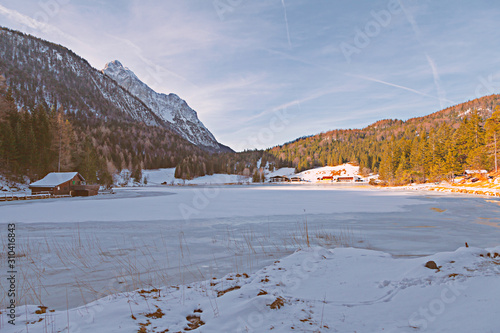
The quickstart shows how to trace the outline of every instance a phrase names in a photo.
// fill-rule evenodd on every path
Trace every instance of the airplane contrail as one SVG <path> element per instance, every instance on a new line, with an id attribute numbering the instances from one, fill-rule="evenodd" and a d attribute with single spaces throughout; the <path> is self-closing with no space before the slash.
<path id="1" fill-rule="evenodd" d="M 369 81 L 375 82 L 394 87 L 408 91 L 415 93 L 419 95 L 432 98 L 437 100 L 441 102 L 445 101 L 453 104 L 457 104 L 455 102 L 441 97 L 442 96 L 437 97 L 417 90 L 411 88 L 396 84 L 385 81 L 379 79 L 358 75 L 345 73 L 346 76 L 354 77 L 362 79 Z"/>
<path id="2" fill-rule="evenodd" d="M 443 102 L 446 101 L 445 93 L 441 86 L 440 79 L 436 64 L 433 59 L 429 56 L 427 52 L 424 51 L 425 56 L 428 63 L 431 69 L 435 86 L 438 94 L 441 108 L 443 109 L 445 106 Z M 420 30 L 416 21 L 413 16 L 403 5 L 402 1 L 398 0 L 399 3 L 406 17 L 410 24 L 421 47 L 423 48 L 423 43 Z"/>
<path id="3" fill-rule="evenodd" d="M 288 21 L 286 8 L 285 1 L 283 0 L 281 0 L 284 11 L 284 15 L 286 27 L 288 42 L 289 46 L 292 47 L 290 35 L 289 30 L 289 26 Z"/>

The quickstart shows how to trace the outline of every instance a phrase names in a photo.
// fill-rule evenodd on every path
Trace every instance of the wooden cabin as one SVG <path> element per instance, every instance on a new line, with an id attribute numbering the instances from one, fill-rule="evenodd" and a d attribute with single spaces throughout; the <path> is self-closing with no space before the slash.
<path id="1" fill-rule="evenodd" d="M 330 175 L 331 176 L 323 176 L 317 179 L 320 182 L 332 182 L 334 178 L 334 177 Z"/>
<path id="2" fill-rule="evenodd" d="M 291 182 L 301 182 L 302 180 L 300 177 L 296 176 L 292 177 L 290 179 Z"/>
<path id="3" fill-rule="evenodd" d="M 272 176 L 274 177 L 270 177 L 270 181 L 273 182 L 288 182 L 291 180 L 288 177 L 284 176 Z"/>
<path id="4" fill-rule="evenodd" d="M 48 193 L 52 195 L 90 196 L 98 195 L 99 185 L 86 185 L 85 179 L 77 172 L 54 172 L 48 174 L 42 179 L 33 183 L 29 187 L 34 195 L 35 194 Z"/>
<path id="5" fill-rule="evenodd" d="M 354 177 L 352 176 L 342 176 L 337 178 L 337 182 L 354 182 Z"/>

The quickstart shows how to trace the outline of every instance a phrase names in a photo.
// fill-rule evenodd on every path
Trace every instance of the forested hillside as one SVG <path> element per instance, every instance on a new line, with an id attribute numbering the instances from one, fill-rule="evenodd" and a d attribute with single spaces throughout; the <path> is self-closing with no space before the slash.
<path id="1" fill-rule="evenodd" d="M 320 166 L 333 165 L 353 161 L 358 162 L 363 173 L 373 172 L 380 173 L 380 178 L 393 183 L 418 182 L 440 180 L 462 172 L 466 169 L 494 169 L 495 138 L 500 138 L 500 114 L 498 110 L 500 103 L 500 95 L 491 95 L 471 101 L 422 117 L 410 119 L 406 121 L 396 120 L 381 120 L 363 129 L 335 130 L 308 137 L 301 138 L 289 143 L 269 149 L 269 152 L 281 161 L 289 162 L 300 171 Z M 497 110 L 492 114 L 492 110 Z"/>
<path id="2" fill-rule="evenodd" d="M 49 172 L 75 170 L 80 171 L 89 182 L 110 183 L 112 173 L 127 168 L 138 176 L 143 168 L 174 167 L 188 156 L 202 156 L 210 154 L 203 147 L 199 147 L 182 138 L 169 124 L 161 119 L 143 103 L 109 77 L 93 68 L 84 60 L 66 48 L 16 31 L 0 27 L 0 172 L 15 178 L 27 176 L 32 180 L 39 179 Z"/>
<path id="3" fill-rule="evenodd" d="M 379 173 L 381 178 L 391 183 L 437 181 L 469 169 L 482 169 L 493 170 L 495 166 L 495 154 L 499 149 L 496 143 L 500 136 L 500 95 L 491 95 L 460 104 L 426 116 L 406 120 L 381 120 L 363 129 L 334 130 L 302 138 L 267 150 L 217 153 L 191 143 L 173 129 L 174 124 L 165 121 L 141 101 L 109 77 L 93 68 L 83 59 L 64 47 L 22 33 L 0 28 L 0 173 L 20 179 L 26 176 L 35 181 L 51 171 L 79 171 L 90 183 L 111 184 L 113 173 L 126 169 L 132 170 L 132 176 L 138 180 L 143 169 L 176 167 L 175 177 L 187 179 L 214 173 L 242 174 L 259 180 L 262 167 L 267 165 L 271 169 L 282 167 L 294 167 L 299 171 L 316 167 L 353 162 L 359 163 L 363 173 Z M 231 150 L 221 145 L 220 151 Z"/>
<path id="4" fill-rule="evenodd" d="M 225 173 L 247 175 L 251 176 L 259 170 L 257 166 L 259 161 L 265 166 L 269 160 L 272 168 L 276 165 L 274 156 L 263 151 L 251 151 L 240 153 L 223 153 L 213 154 L 190 143 L 176 134 L 161 127 L 147 125 L 143 123 L 105 119 L 90 114 L 68 112 L 61 107 L 57 109 L 42 102 L 33 108 L 18 108 L 4 77 L 0 75 L 0 172 L 21 180 L 25 175 L 32 180 L 41 178 L 49 172 L 77 170 L 91 183 L 112 184 L 112 174 L 123 169 L 131 170 L 133 178 L 140 179 L 141 169 L 151 169 L 176 167 L 176 177 L 187 179 L 214 173 Z"/>
<path id="5" fill-rule="evenodd" d="M 10 92 L 0 89 L 0 168 L 4 173 L 37 179 L 52 171 L 63 171 L 78 170 L 90 182 L 111 183 L 111 173 L 126 168 L 137 174 L 145 168 L 174 167 L 187 156 L 208 154 L 175 134 L 160 127 L 152 127 L 138 122 L 106 121 L 100 118 L 66 112 L 61 108 L 57 110 L 43 103 L 30 110 L 17 108 Z"/>

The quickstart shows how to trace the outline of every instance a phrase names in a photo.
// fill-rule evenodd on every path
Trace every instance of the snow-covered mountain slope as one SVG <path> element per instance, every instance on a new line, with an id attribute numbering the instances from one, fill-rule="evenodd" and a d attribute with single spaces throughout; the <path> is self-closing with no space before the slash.
<path id="1" fill-rule="evenodd" d="M 173 129 L 186 139 L 194 144 L 219 150 L 225 148 L 219 144 L 213 135 L 203 124 L 198 118 L 197 114 L 185 101 L 175 94 L 165 94 L 156 92 L 143 82 L 129 69 L 125 67 L 117 60 L 107 63 L 102 72 L 112 78 L 133 95 L 143 102 L 161 119 L 167 123 L 171 124 Z"/>
<path id="2" fill-rule="evenodd" d="M 86 61 L 65 47 L 25 34 L 0 27 L 0 74 L 5 77 L 7 85 L 11 88 L 18 107 L 30 110 L 40 103 L 46 103 L 50 106 L 61 107 L 70 112 L 79 112 L 86 115 L 107 120 L 130 121 L 138 121 L 150 126 L 164 126 L 162 120 L 157 116 L 142 102 L 124 89 L 113 80 L 94 68 Z"/>

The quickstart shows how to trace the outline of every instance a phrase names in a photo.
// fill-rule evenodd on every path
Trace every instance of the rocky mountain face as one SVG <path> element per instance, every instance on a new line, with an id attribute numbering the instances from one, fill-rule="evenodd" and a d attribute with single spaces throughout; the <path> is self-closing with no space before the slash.
<path id="1" fill-rule="evenodd" d="M 170 125 L 173 130 L 193 144 L 217 151 L 231 151 L 228 148 L 218 143 L 213 135 L 198 118 L 196 111 L 191 108 L 185 101 L 175 94 L 171 93 L 167 94 L 156 92 L 143 82 L 129 69 L 125 67 L 117 60 L 105 64 L 106 65 L 102 72 L 114 80 L 134 96 L 143 102 L 156 116 L 164 122 Z"/>
<path id="2" fill-rule="evenodd" d="M 118 61 L 106 66 L 105 73 L 94 68 L 84 59 L 65 47 L 25 34 L 0 27 L 0 76 L 5 79 L 5 83 L 11 90 L 19 109 L 32 110 L 41 103 L 57 109 L 61 108 L 80 117 L 99 119 L 106 123 L 114 121 L 139 123 L 165 129 L 210 152 L 231 151 L 231 149 L 218 143 L 214 137 L 198 119 L 195 111 L 190 108 L 187 103 L 174 94 L 166 95 L 156 93 L 139 80 L 131 71 L 127 71 Z"/>

